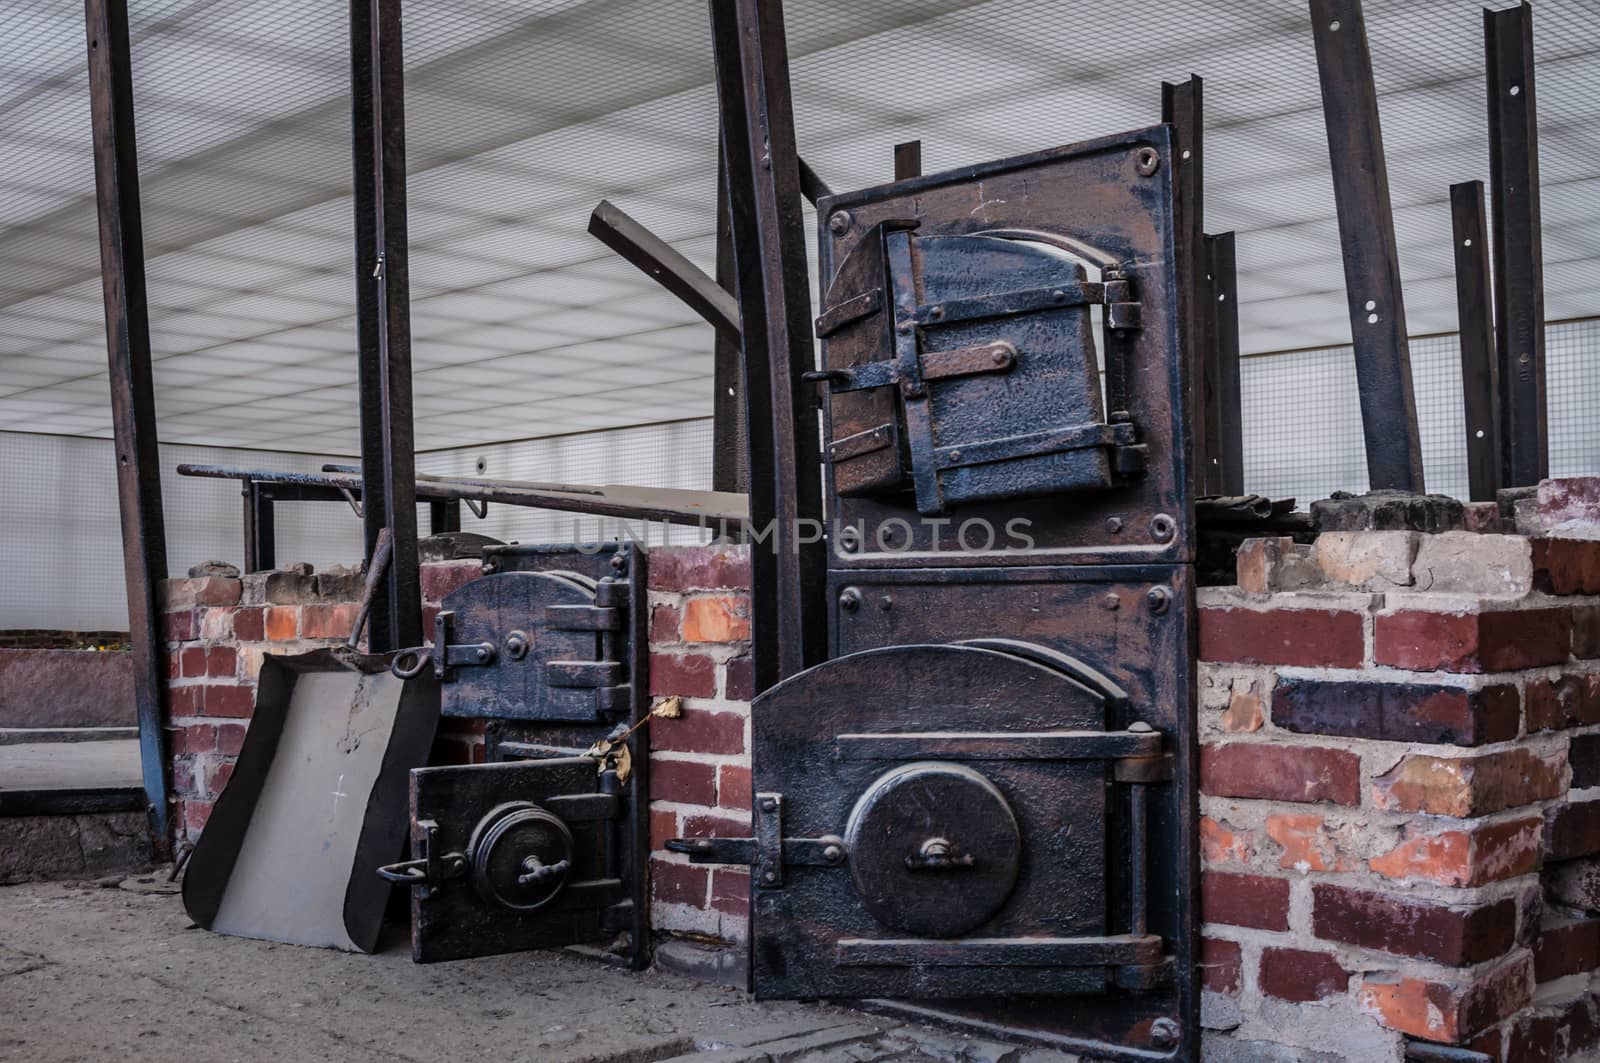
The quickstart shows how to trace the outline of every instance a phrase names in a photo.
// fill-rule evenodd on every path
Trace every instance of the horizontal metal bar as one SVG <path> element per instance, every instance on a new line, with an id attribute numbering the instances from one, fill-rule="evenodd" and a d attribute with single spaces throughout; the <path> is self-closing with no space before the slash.
<path id="1" fill-rule="evenodd" d="M 709 863 L 743 865 L 754 865 L 757 855 L 757 840 L 752 837 L 742 838 L 723 838 L 669 839 L 666 844 L 667 850 L 690 856 L 691 863 Z M 820 838 L 786 837 L 781 839 L 782 864 L 787 865 L 814 866 L 842 866 L 846 858 L 845 844 L 840 837 L 829 836 Z"/>
<path id="2" fill-rule="evenodd" d="M 1099 937 L 1061 938 L 970 938 L 954 940 L 914 939 L 842 939 L 836 943 L 836 963 L 842 966 L 1054 966 L 1069 967 L 1143 965 L 1157 962 L 1163 957 L 1163 940 L 1157 935 L 1119 935 Z"/>
<path id="3" fill-rule="evenodd" d="M 1069 760 L 1074 759 L 1110 759 L 1153 756 L 1161 751 L 1162 735 L 1153 731 L 1073 731 L 992 733 L 988 732 L 920 732 L 889 734 L 840 734 L 836 741 L 836 756 L 841 759 Z"/>
<path id="4" fill-rule="evenodd" d="M 603 821 L 618 818 L 622 812 L 620 800 L 617 794 L 594 793 L 557 795 L 546 799 L 542 802 L 550 812 L 567 822 Z"/>
<path id="5" fill-rule="evenodd" d="M 1104 289 L 1098 282 L 1072 281 L 1055 286 L 1007 292 L 963 299 L 954 299 L 918 307 L 914 318 L 918 326 L 931 327 L 967 321 L 1097 304 L 1103 301 Z"/>
<path id="6" fill-rule="evenodd" d="M 735 297 L 665 241 L 609 201 L 602 200 L 593 210 L 588 227 L 588 232 L 654 280 L 714 327 L 736 341 L 740 335 L 739 305 Z"/>
<path id="7" fill-rule="evenodd" d="M 956 446 L 935 448 L 934 461 L 938 468 L 954 468 L 1049 454 L 1098 446 L 1109 446 L 1115 442 L 1115 428 L 1107 424 L 1089 424 L 1062 429 L 1055 429 Z"/>
<path id="8" fill-rule="evenodd" d="M 545 674 L 548 685 L 553 688 L 574 689 L 596 688 L 616 685 L 624 679 L 621 663 L 614 661 L 551 661 L 546 664 Z"/>
<path id="9" fill-rule="evenodd" d="M 144 789 L 140 786 L 105 788 L 72 788 L 33 790 L 0 790 L 0 817 L 62 815 L 145 810 L 147 801 Z"/>
<path id="10" fill-rule="evenodd" d="M 547 627 L 554 630 L 581 631 L 621 631 L 624 626 L 624 613 L 618 608 L 603 608 L 587 605 L 559 605 L 545 607 L 543 615 Z"/>

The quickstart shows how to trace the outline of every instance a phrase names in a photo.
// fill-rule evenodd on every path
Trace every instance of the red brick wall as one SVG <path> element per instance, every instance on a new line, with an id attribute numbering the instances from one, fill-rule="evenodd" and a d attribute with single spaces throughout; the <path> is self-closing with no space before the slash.
<path id="1" fill-rule="evenodd" d="M 1562 1059 L 1600 1041 L 1591 977 L 1600 960 L 1600 794 L 1600 706 L 1600 542 L 1468 533 L 1361 532 L 1323 535 L 1313 546 L 1257 539 L 1240 550 L 1238 587 L 1203 590 L 1200 599 L 1204 1025 L 1219 1049 L 1234 1042 L 1272 1042 L 1363 1059 L 1398 1059 L 1403 1038 L 1466 1045 L 1504 1060 Z M 1562 896 L 1547 899 L 1540 877 L 1566 881 Z"/>

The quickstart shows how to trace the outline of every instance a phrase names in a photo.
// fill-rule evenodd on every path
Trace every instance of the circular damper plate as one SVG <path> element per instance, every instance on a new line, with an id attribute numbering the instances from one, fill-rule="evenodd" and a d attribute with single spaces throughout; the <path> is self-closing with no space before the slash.
<path id="1" fill-rule="evenodd" d="M 1017 819 L 1001 791 L 982 774 L 961 765 L 918 761 L 879 776 L 855 804 L 848 821 L 846 834 L 853 880 L 867 910 L 881 924 L 912 935 L 942 938 L 959 936 L 981 926 L 998 912 L 1014 889 L 1019 869 L 1022 841 Z"/>
<path id="2" fill-rule="evenodd" d="M 574 840 L 563 820 L 531 802 L 513 802 L 493 808 L 476 826 L 470 846 L 473 889 L 486 901 L 517 911 L 534 911 L 552 902 L 560 893 L 571 874 L 574 855 Z"/>

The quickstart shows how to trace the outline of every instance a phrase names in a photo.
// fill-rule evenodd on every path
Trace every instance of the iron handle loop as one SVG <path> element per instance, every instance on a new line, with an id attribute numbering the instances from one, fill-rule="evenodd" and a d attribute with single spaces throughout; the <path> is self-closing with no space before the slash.
<path id="1" fill-rule="evenodd" d="M 931 870 L 965 870 L 974 868 L 977 862 L 972 854 L 956 852 L 953 843 L 943 838 L 930 838 L 923 842 L 919 852 L 905 858 L 905 866 L 912 871 Z"/>
<path id="2" fill-rule="evenodd" d="M 379 867 L 376 873 L 382 878 L 393 883 L 405 885 L 421 885 L 427 883 L 427 860 L 411 860 L 403 862 Z"/>
<path id="3" fill-rule="evenodd" d="M 397 678 L 408 679 L 418 676 L 427 666 L 431 657 L 431 649 L 425 645 L 402 650 L 397 652 L 391 663 L 391 671 Z"/>
<path id="4" fill-rule="evenodd" d="M 570 869 L 570 860 L 563 859 L 554 864 L 545 865 L 535 856 L 528 856 L 523 863 L 526 872 L 518 877 L 517 884 L 523 886 L 535 884 L 566 874 Z"/>

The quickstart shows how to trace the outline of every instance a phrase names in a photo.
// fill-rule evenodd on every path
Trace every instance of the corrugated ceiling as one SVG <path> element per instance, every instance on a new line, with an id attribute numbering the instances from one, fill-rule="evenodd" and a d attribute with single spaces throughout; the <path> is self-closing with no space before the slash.
<path id="1" fill-rule="evenodd" d="M 405 4 L 409 185 L 417 442 L 424 450 L 702 415 L 710 411 L 711 330 L 584 233 L 589 209 L 609 197 L 709 269 L 714 221 L 716 126 L 706 11 L 694 0 L 413 0 Z M 1349 340 L 1315 67 L 1304 0 L 1172 1 L 1109 5 L 1093 0 L 788 1 L 800 151 L 836 189 L 880 182 L 890 176 L 892 143 L 921 137 L 928 172 L 1148 124 L 1159 118 L 1159 82 L 1205 76 L 1207 229 L 1238 231 L 1242 340 L 1246 353 L 1325 345 Z M 174 442 L 351 453 L 356 449 L 346 5 L 326 0 L 132 0 L 135 80 L 161 438 Z M 109 435 L 82 22 L 75 4 L 41 3 L 0 8 L 0 430 Z M 1480 6 L 1471 0 L 1371 0 L 1367 7 L 1412 334 L 1455 328 L 1447 186 L 1488 175 Z M 1600 47 L 1594 0 L 1539 0 L 1535 13 L 1549 319 L 1600 312 Z"/>

